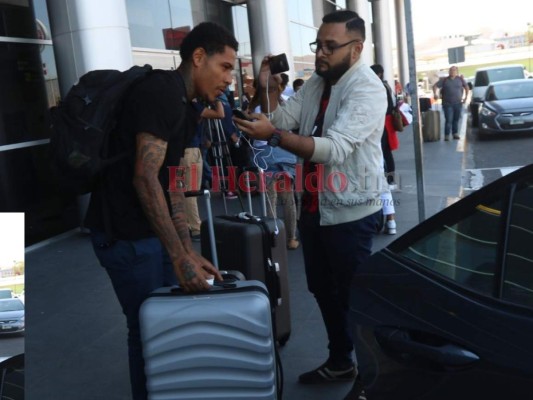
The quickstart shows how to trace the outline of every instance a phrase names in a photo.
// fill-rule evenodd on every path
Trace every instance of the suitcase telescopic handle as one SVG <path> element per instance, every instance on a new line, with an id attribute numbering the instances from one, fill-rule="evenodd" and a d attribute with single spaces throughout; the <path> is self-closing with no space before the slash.
<path id="1" fill-rule="evenodd" d="M 213 217 L 211 203 L 211 195 L 209 190 L 199 190 L 197 191 L 189 191 L 185 192 L 185 197 L 199 197 L 203 196 L 205 199 L 207 218 L 208 229 L 210 246 L 211 250 L 211 255 L 214 266 L 219 270 L 219 266 L 216 246 L 215 237 Z"/>

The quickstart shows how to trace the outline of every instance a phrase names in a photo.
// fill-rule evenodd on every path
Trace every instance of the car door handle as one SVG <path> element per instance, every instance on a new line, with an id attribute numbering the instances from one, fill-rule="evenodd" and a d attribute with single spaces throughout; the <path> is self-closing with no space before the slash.
<path id="1" fill-rule="evenodd" d="M 440 364 L 452 366 L 465 366 L 473 363 L 481 359 L 476 354 L 455 344 L 445 343 L 434 345 L 421 342 L 413 338 L 409 332 L 401 329 L 390 327 L 379 327 L 375 329 L 375 337 L 381 345 L 397 353 L 405 353 L 432 361 Z"/>

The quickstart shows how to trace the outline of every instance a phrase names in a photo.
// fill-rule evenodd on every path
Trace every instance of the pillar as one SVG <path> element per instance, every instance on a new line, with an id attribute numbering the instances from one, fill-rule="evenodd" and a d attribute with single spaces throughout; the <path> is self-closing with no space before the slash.
<path id="1" fill-rule="evenodd" d="M 374 64 L 374 36 L 372 30 L 372 17 L 370 4 L 368 0 L 347 0 L 347 9 L 357 12 L 360 17 L 365 21 L 366 35 L 363 51 L 361 56 L 364 62 L 368 65 Z"/>
<path id="2" fill-rule="evenodd" d="M 375 44 L 375 62 L 382 65 L 384 69 L 384 78 L 392 88 L 394 81 L 393 75 L 392 50 L 392 46 L 389 11 L 390 5 L 390 0 L 372 0 L 372 14 L 374 22 L 373 29 Z"/>
<path id="3" fill-rule="evenodd" d="M 282 53 L 286 53 L 289 65 L 293 66 L 294 63 L 291 49 L 288 22 L 288 16 L 285 3 L 285 0 L 249 0 L 247 4 L 248 19 L 249 23 L 252 57 L 254 76 L 258 76 L 261 63 L 264 57 L 269 54 L 276 55 Z M 291 82 L 294 77 L 292 67 L 287 73 Z"/>

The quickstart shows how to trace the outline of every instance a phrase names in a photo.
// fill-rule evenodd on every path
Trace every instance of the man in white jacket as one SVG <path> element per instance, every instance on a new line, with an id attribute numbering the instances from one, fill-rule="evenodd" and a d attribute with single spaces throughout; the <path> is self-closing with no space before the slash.
<path id="1" fill-rule="evenodd" d="M 357 372 L 354 362 L 351 329 L 348 319 L 350 282 L 359 265 L 371 254 L 372 239 L 380 222 L 381 214 L 380 192 L 385 188 L 381 140 L 387 103 L 385 90 L 379 78 L 361 59 L 365 34 L 365 23 L 355 12 L 346 10 L 332 12 L 324 17 L 315 42 L 310 44 L 312 52 L 316 53 L 315 73 L 294 96 L 278 107 L 278 87 L 279 77 L 271 75 L 267 56 L 262 64 L 258 80 L 264 91 L 261 107 L 267 114 L 253 114 L 254 122 L 235 119 L 240 128 L 254 138 L 269 141 L 270 146 L 279 146 L 298 155 L 300 163 L 296 172 L 296 190 L 300 196 L 300 211 L 299 228 L 302 241 L 308 287 L 315 297 L 321 310 L 328 336 L 329 359 L 319 367 L 299 376 L 299 382 L 306 384 L 354 380 Z M 298 135 L 288 130 L 300 129 Z"/>

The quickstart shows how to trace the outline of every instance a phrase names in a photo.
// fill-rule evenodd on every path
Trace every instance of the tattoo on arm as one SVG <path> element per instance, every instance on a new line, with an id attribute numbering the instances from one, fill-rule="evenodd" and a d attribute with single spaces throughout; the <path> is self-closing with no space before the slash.
<path id="1" fill-rule="evenodd" d="M 167 250 L 172 260 L 176 260 L 185 251 L 180 240 L 176 240 L 176 231 L 170 216 L 164 194 L 164 190 L 159 181 L 158 176 L 166 155 L 167 147 L 167 142 L 148 133 L 142 133 L 137 134 L 137 150 L 133 183 L 145 214 L 153 230 L 160 239 Z"/>
<path id="2" fill-rule="evenodd" d="M 190 239 L 185 207 L 185 197 L 182 192 L 178 191 L 178 192 L 170 192 L 171 209 L 172 219 L 174 226 L 176 232 L 183 243 L 190 243 Z"/>
<path id="3" fill-rule="evenodd" d="M 183 275 L 183 279 L 188 282 L 196 278 L 196 273 L 193 265 L 189 262 L 185 262 L 182 266 Z"/>

